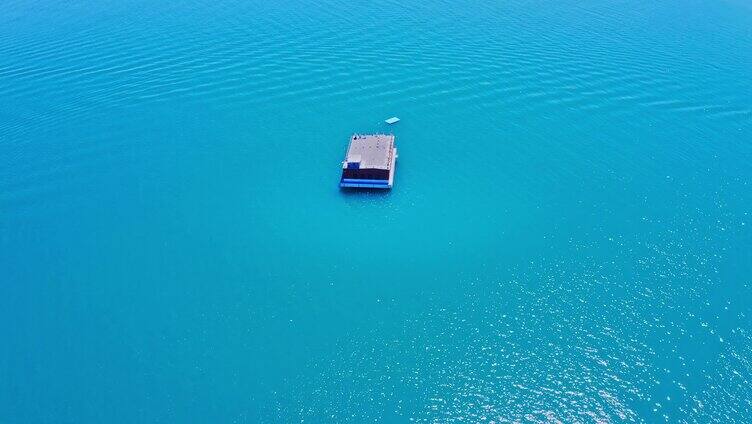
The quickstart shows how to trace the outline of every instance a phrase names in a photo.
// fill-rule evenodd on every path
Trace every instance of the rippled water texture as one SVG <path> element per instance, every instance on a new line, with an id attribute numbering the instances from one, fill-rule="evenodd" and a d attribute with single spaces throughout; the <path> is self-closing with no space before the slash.
<path id="1" fill-rule="evenodd" d="M 745 1 L 419 1 L 113 1 L 5 0 L 0 5 L 0 423 L 303 422 L 752 422 L 752 9 Z M 394 189 L 389 193 L 338 191 L 339 167 L 351 132 L 390 131 L 380 121 L 395 114 L 403 120 L 393 128 L 400 153 Z"/>

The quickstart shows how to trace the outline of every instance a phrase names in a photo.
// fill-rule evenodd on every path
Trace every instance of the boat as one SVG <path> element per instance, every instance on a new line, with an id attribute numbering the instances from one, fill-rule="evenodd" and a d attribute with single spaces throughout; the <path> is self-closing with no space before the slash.
<path id="1" fill-rule="evenodd" d="M 397 149 L 395 145 L 395 136 L 391 134 L 355 134 L 351 136 L 346 156 L 342 164 L 342 173 L 340 181 L 340 188 L 369 188 L 390 189 L 393 185 L 395 168 L 397 156 Z"/>

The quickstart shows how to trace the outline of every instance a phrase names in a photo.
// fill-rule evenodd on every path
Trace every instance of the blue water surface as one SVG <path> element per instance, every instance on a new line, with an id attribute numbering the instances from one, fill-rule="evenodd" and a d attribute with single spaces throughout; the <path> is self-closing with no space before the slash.
<path id="1" fill-rule="evenodd" d="M 747 1 L 562 0 L 283 1 L 7 0 L 0 2 L 0 423 L 520 422 L 752 422 L 752 8 Z M 337 184 L 349 134 L 394 130 L 399 153 L 395 185 L 391 192 L 341 192 Z M 391 128 L 381 122 L 392 115 L 403 120 Z"/>

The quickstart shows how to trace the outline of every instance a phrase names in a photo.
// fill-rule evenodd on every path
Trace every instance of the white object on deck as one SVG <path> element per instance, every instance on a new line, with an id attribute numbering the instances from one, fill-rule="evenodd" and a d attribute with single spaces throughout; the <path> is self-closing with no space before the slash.
<path id="1" fill-rule="evenodd" d="M 400 119 L 396 117 L 392 117 L 384 121 L 388 124 L 392 124 L 396 123 L 400 121 Z"/>

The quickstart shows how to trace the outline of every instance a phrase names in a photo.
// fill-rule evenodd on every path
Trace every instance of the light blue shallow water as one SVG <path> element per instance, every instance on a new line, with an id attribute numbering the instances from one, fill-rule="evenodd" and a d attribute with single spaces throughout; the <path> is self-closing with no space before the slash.
<path id="1" fill-rule="evenodd" d="M 0 423 L 315 422 L 751 422 L 752 415 L 752 8 L 743 1 L 427 1 L 201 2 L 5 0 L 0 11 Z M 394 190 L 389 193 L 341 193 L 337 187 L 339 168 L 350 133 L 386 130 L 379 121 L 395 114 L 403 119 L 394 129 L 400 153 Z"/>

